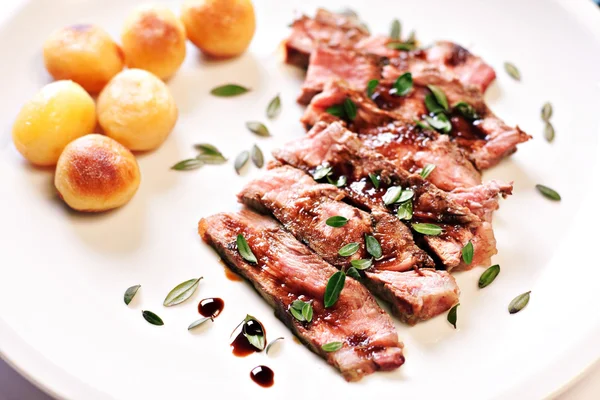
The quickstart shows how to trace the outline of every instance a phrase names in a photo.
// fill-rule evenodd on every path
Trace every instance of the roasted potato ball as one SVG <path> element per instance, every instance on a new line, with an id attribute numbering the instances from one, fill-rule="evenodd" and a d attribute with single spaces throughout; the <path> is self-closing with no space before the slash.
<path id="1" fill-rule="evenodd" d="M 88 134 L 69 143 L 59 158 L 55 174 L 55 185 L 62 199 L 72 208 L 79 211 L 92 212 L 106 211 L 123 205 L 131 199 L 138 189 L 140 182 L 140 172 L 136 159 L 130 151 L 116 141 L 103 135 L 95 134 Z"/>
<path id="2" fill-rule="evenodd" d="M 17 149 L 27 160 L 36 165 L 43 166 L 51 166 L 55 165 L 61 153 L 67 144 L 73 140 L 94 131 L 96 120 L 95 105 L 93 100 L 87 92 L 79 85 L 71 81 L 62 80 L 48 84 L 23 105 L 14 123 L 12 131 L 13 140 Z"/>
<path id="3" fill-rule="evenodd" d="M 49 73 L 57 80 L 68 79 L 75 81 L 90 93 L 99 93 L 110 79 L 123 69 L 124 59 L 121 49 L 104 30 L 96 26 L 84 24 L 86 25 L 74 25 L 57 30 L 45 41 L 43 52 L 45 65 Z"/>
<path id="4" fill-rule="evenodd" d="M 253 5 L 250 0 L 186 0 L 183 5 L 181 18 L 185 26 L 188 38 L 201 50 L 207 55 L 220 58 L 237 56 L 245 51 L 251 42 L 255 29 L 255 17 Z"/>
<path id="5" fill-rule="evenodd" d="M 168 88 L 163 81 L 147 71 L 139 69 L 129 69 L 120 73 L 112 79 L 100 94 L 97 103 L 98 120 L 106 135 L 116 140 L 131 150 L 142 151 L 155 149 L 164 141 L 172 130 L 177 120 L 178 112 L 175 102 Z"/>
<path id="6" fill-rule="evenodd" d="M 160 78 L 165 79 L 173 75 L 179 68 L 185 58 L 186 52 L 186 36 L 183 24 L 167 7 L 147 5 L 139 7 L 132 12 L 126 20 L 122 33 L 121 39 L 127 65 L 131 68 L 140 68 L 151 72 Z"/>

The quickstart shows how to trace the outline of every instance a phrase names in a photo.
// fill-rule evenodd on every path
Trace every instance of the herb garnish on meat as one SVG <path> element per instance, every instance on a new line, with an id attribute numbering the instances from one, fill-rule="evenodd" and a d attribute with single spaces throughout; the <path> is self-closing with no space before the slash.
<path id="1" fill-rule="evenodd" d="M 301 322 L 306 322 L 310 323 L 312 321 L 313 313 L 313 308 L 311 302 L 307 302 L 300 300 L 296 300 L 292 302 L 289 308 L 290 314 L 296 319 Z"/>
<path id="2" fill-rule="evenodd" d="M 242 257 L 245 260 L 251 263 L 257 263 L 257 261 L 256 257 L 253 253 L 248 244 L 246 240 L 242 234 L 238 234 L 236 239 L 237 247 L 239 253 Z"/>
<path id="3" fill-rule="evenodd" d="M 326 225 L 333 227 L 342 227 L 347 224 L 348 220 L 346 217 L 340 216 L 335 216 L 328 218 L 326 221 Z"/>
<path id="4" fill-rule="evenodd" d="M 336 271 L 329 279 L 326 288 L 324 296 L 324 305 L 326 309 L 334 305 L 337 301 L 341 292 L 344 287 L 346 275 L 343 271 Z"/>
<path id="5" fill-rule="evenodd" d="M 356 253 L 358 250 L 360 246 L 358 243 L 353 242 L 345 245 L 341 248 L 339 249 L 338 253 L 340 256 L 347 257 L 352 255 Z"/>

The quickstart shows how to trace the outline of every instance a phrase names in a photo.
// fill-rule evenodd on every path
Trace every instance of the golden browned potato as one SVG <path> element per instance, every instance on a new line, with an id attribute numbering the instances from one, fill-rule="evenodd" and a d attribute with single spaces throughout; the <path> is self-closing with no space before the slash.
<path id="1" fill-rule="evenodd" d="M 57 80 L 67 79 L 75 81 L 90 93 L 99 93 L 110 79 L 123 69 L 124 59 L 121 49 L 112 39 L 109 34 L 97 26 L 84 24 L 86 25 L 75 25 L 57 30 L 45 41 L 43 52 L 45 65 L 49 73 Z"/>
<path id="2" fill-rule="evenodd" d="M 71 81 L 64 80 L 54 82 L 46 85 L 31 99 L 23 105 L 14 123 L 12 133 L 14 143 L 17 149 L 27 160 L 36 165 L 43 166 L 51 166 L 55 165 L 61 153 L 67 144 L 73 140 L 94 131 L 96 120 L 95 105 L 93 100 L 87 92 L 79 85 Z"/>
<path id="3" fill-rule="evenodd" d="M 92 212 L 106 211 L 126 204 L 135 195 L 140 183 L 140 171 L 134 155 L 126 148 L 111 138 L 97 134 L 88 134 L 69 143 L 59 158 L 55 174 L 55 185 L 62 199 L 72 208 L 79 211 Z"/>
<path id="4" fill-rule="evenodd" d="M 183 5 L 181 18 L 185 26 L 188 38 L 201 50 L 207 55 L 220 58 L 237 56 L 245 51 L 249 45 L 255 32 L 255 15 L 251 0 L 186 0 Z"/>
<path id="5" fill-rule="evenodd" d="M 147 71 L 139 69 L 129 69 L 120 73 L 111 80 L 98 97 L 97 106 L 98 120 L 106 135 L 116 140 L 131 150 L 143 151 L 155 149 L 165 140 L 175 125 L 178 115 L 178 111 L 174 100 L 168 88 L 163 81 Z"/>
<path id="6" fill-rule="evenodd" d="M 130 14 L 125 23 L 121 38 L 127 66 L 131 68 L 140 68 L 151 72 L 160 78 L 165 79 L 173 75 L 179 68 L 185 58 L 186 52 L 186 38 L 185 29 L 181 20 L 166 7 L 153 5 L 146 5 L 137 8 Z"/>

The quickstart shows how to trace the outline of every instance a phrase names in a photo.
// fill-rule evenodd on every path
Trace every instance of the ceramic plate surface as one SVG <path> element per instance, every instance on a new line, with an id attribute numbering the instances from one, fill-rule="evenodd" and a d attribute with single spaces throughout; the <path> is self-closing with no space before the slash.
<path id="1" fill-rule="evenodd" d="M 45 38 L 56 28 L 81 22 L 100 24 L 117 39 L 125 16 L 137 2 L 120 0 L 32 0 L 17 8 L 0 26 L 0 88 L 0 174 L 2 186 L 0 217 L 0 352 L 18 369 L 51 393 L 69 399 L 125 399 L 250 398 L 274 399 L 403 397 L 408 398 L 541 398 L 557 392 L 600 356 L 600 315 L 597 311 L 600 272 L 597 254 L 598 216 L 600 81 L 600 13 L 590 1 L 505 0 L 501 2 L 474 0 L 435 1 L 381 0 L 335 2 L 256 0 L 257 31 L 249 52 L 231 61 L 207 61 L 190 45 L 184 67 L 168 82 L 181 112 L 176 128 L 159 150 L 138 156 L 143 179 L 139 192 L 126 207 L 99 216 L 71 213 L 58 199 L 52 186 L 52 171 L 31 168 L 12 146 L 11 125 L 21 105 L 51 79 L 43 67 L 41 49 Z M 303 79 L 302 72 L 281 63 L 277 46 L 286 35 L 295 10 L 311 11 L 321 4 L 334 10 L 346 5 L 356 10 L 373 32 L 387 33 L 392 18 L 401 18 L 405 30 L 415 29 L 422 43 L 445 38 L 459 43 L 481 56 L 496 69 L 498 78 L 485 95 L 492 109 L 510 124 L 516 124 L 535 137 L 512 157 L 483 176 L 515 182 L 514 195 L 502 202 L 494 221 L 499 253 L 494 259 L 503 270 L 492 286 L 478 291 L 476 282 L 483 268 L 456 275 L 462 292 L 457 331 L 442 316 L 412 328 L 397 324 L 406 349 L 406 364 L 394 373 L 376 373 L 357 383 L 348 383 L 330 366 L 292 339 L 292 335 L 248 284 L 228 280 L 216 254 L 197 237 L 197 220 L 217 212 L 239 209 L 235 195 L 244 183 L 262 172 L 250 167 L 242 177 L 235 174 L 232 163 L 236 155 L 256 143 L 266 152 L 304 133 L 299 120 L 303 109 L 294 102 Z M 257 316 L 266 326 L 268 338 L 286 337 L 276 353 L 237 358 L 229 350 L 229 333 L 247 313 Z M 168 169 L 176 162 L 194 155 L 193 143 L 212 142 L 231 160 L 228 164 L 183 173 Z M 198 317 L 196 306 L 201 297 L 223 297 L 226 306 L 220 318 L 190 334 L 185 328 Z M 277 120 L 267 123 L 274 137 L 258 138 L 245 129 L 246 120 L 264 120 L 267 102 L 279 92 L 284 106 Z M 192 301 L 166 309 L 161 304 L 168 291 L 181 281 L 200 276 L 204 277 Z M 232 99 L 214 98 L 208 92 L 216 85 L 233 81 L 253 88 L 251 93 Z M 546 100 L 554 104 L 555 143 L 545 143 L 539 109 Z M 261 363 L 275 370 L 275 386 L 264 390 L 249 379 L 250 370 Z M 532 290 L 530 305 L 518 315 L 508 315 L 507 305 L 514 296 Z M 534 190 L 535 183 L 547 184 L 562 193 L 562 203 L 548 201 Z M 151 326 L 141 318 L 141 309 L 153 310 L 166 321 L 163 327 Z M 136 283 L 143 286 L 129 308 L 123 304 L 123 290 Z M 522 82 L 513 81 L 503 70 L 503 62 L 511 61 L 521 70 Z M 168 2 L 173 9 L 179 12 L 179 2 Z"/>

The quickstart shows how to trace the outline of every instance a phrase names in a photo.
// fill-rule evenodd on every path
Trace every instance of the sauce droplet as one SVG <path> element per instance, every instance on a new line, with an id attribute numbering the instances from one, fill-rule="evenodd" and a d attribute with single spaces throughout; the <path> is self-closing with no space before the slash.
<path id="1" fill-rule="evenodd" d="M 259 352 L 261 351 L 250 343 L 244 334 L 244 332 L 249 335 L 263 335 L 266 343 L 266 333 L 264 327 L 258 321 L 251 320 L 244 323 L 242 329 L 230 345 L 232 348 L 232 354 L 238 357 L 245 357 L 255 352 Z"/>
<path id="2" fill-rule="evenodd" d="M 241 276 L 232 271 L 222 259 L 219 259 L 219 262 L 223 265 L 225 274 L 228 279 L 232 281 L 242 281 L 243 279 Z"/>
<path id="3" fill-rule="evenodd" d="M 206 317 L 218 317 L 224 308 L 224 301 L 220 298 L 207 298 L 200 301 L 198 306 L 198 310 L 200 314 Z"/>
<path id="4" fill-rule="evenodd" d="M 271 387 L 274 383 L 274 372 L 269 367 L 261 365 L 256 367 L 250 372 L 250 376 L 253 381 L 262 387 Z"/>

